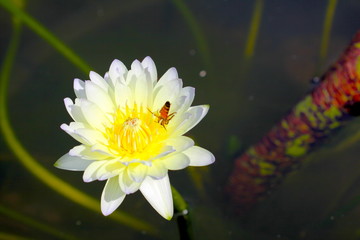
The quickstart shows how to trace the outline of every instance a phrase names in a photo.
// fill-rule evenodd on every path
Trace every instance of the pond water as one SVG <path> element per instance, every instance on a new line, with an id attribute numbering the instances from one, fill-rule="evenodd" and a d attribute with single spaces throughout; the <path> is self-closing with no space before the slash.
<path id="1" fill-rule="evenodd" d="M 224 189 L 235 159 L 249 147 L 254 144 L 306 94 L 313 88 L 312 78 L 322 75 L 341 54 L 360 26 L 360 2 L 355 0 L 341 1 L 284 1 L 245 1 L 213 0 L 185 1 L 181 0 L 63 1 L 46 1 L 27 2 L 25 11 L 53 33 L 101 75 L 107 72 L 113 59 L 119 59 L 129 68 L 132 61 L 150 56 L 155 62 L 160 77 L 169 67 L 176 67 L 185 85 L 197 88 L 194 105 L 210 104 L 210 111 L 201 123 L 187 134 L 195 140 L 196 144 L 209 150 L 216 156 L 216 162 L 208 167 L 169 172 L 170 181 L 189 203 L 195 239 L 360 239 L 360 181 L 359 140 L 338 151 L 332 151 L 337 146 L 359 133 L 359 120 L 355 119 L 335 133 L 304 159 L 301 167 L 286 177 L 280 186 L 245 216 L 236 215 L 233 205 L 229 205 Z M 11 234 L 30 239 L 179 239 L 176 219 L 168 221 L 159 216 L 139 192 L 128 196 L 118 209 L 151 225 L 159 232 L 155 235 L 136 230 L 87 209 L 57 193 L 29 172 L 7 147 L 5 140 L 1 137 L 0 169 L 0 238 L 9 239 Z M 60 129 L 60 125 L 71 121 L 62 102 L 65 97 L 75 98 L 72 87 L 74 78 L 89 79 L 84 73 L 25 25 L 9 82 L 8 110 L 14 132 L 22 144 L 43 167 L 64 181 L 99 200 L 104 182 L 83 183 L 81 172 L 64 171 L 53 167 L 54 162 L 77 143 Z M 11 14 L 0 7 L 2 31 L 0 38 L 1 63 L 11 38 Z M 33 225 L 32 221 L 38 222 L 65 234 L 60 236 Z M 332 6 L 335 14 L 327 18 Z M 330 29 L 329 36 L 323 29 Z M 13 217 L 15 213 L 24 217 Z"/>

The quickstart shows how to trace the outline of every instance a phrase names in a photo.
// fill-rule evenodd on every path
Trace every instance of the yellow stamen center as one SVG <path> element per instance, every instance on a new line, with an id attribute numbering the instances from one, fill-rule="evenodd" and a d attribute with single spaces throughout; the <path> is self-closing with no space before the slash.
<path id="1" fill-rule="evenodd" d="M 142 152 L 146 147 L 146 146 L 150 144 L 152 138 L 151 131 L 147 125 L 142 123 L 142 121 L 138 118 L 129 118 L 120 126 L 116 126 L 114 133 L 117 140 L 117 145 L 121 147 L 124 150 L 130 153 L 138 152 Z"/>
<path id="2" fill-rule="evenodd" d="M 165 129 L 156 121 L 156 117 L 148 110 L 135 105 L 133 109 L 126 107 L 126 109 L 117 109 L 113 116 L 113 120 L 111 126 L 107 127 L 106 130 L 105 135 L 108 140 L 108 147 L 111 153 L 125 161 L 134 159 L 145 160 L 159 154 L 163 145 L 158 143 L 165 138 L 167 134 Z"/>

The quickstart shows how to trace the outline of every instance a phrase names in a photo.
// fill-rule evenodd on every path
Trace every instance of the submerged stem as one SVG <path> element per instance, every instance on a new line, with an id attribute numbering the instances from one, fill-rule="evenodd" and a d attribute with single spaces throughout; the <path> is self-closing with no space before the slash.
<path id="1" fill-rule="evenodd" d="M 259 31 L 261 21 L 262 13 L 264 7 L 262 6 L 264 5 L 263 0 L 256 0 L 254 4 L 254 8 L 252 18 L 250 24 L 250 28 L 248 33 L 246 45 L 245 49 L 244 54 L 245 59 L 247 60 L 253 57 L 257 38 Z"/>
<path id="2" fill-rule="evenodd" d="M 336 6 L 337 4 L 337 0 L 328 0 L 328 4 L 326 9 L 326 13 L 325 15 L 323 29 L 321 43 L 320 52 L 320 56 L 322 62 L 325 59 L 327 52 L 329 41 L 330 34 L 335 13 Z"/>
<path id="3" fill-rule="evenodd" d="M 188 240 L 193 239 L 192 225 L 191 222 L 190 214 L 187 203 L 186 202 L 177 190 L 172 186 L 171 187 L 173 197 L 175 212 L 175 217 L 176 215 L 179 230 L 180 238 L 182 240 Z"/>
<path id="4" fill-rule="evenodd" d="M 189 8 L 183 0 L 172 0 L 173 3 L 176 7 L 185 20 L 189 27 L 191 32 L 193 35 L 195 39 L 197 47 L 198 48 L 204 62 L 206 66 L 210 66 L 211 62 L 210 57 L 210 53 L 208 48 L 208 44 L 205 36 L 201 28 L 201 27 L 193 14 Z"/>
<path id="5" fill-rule="evenodd" d="M 20 8 L 16 6 L 9 1 L 4 0 L 0 0 L 0 3 L 4 8 L 15 16 L 45 40 L 56 49 L 70 61 L 80 69 L 86 73 L 89 73 L 91 69 L 87 64 L 68 47 L 62 42 L 54 35 L 42 25 L 24 11 Z"/>

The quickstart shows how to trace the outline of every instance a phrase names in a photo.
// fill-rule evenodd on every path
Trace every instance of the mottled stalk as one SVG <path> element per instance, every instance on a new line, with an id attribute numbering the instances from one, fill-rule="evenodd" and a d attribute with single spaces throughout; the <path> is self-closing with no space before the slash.
<path id="1" fill-rule="evenodd" d="M 268 191 L 280 183 L 287 173 L 293 170 L 301 161 L 301 157 L 309 153 L 320 140 L 329 136 L 333 130 L 338 128 L 354 117 L 360 115 L 360 31 L 359 31 L 341 57 L 322 77 L 320 83 L 307 95 L 276 125 L 256 144 L 250 148 L 242 155 L 235 160 L 234 167 L 227 184 L 226 189 L 233 203 L 239 206 L 240 212 L 250 208 L 258 201 L 266 196 Z"/>

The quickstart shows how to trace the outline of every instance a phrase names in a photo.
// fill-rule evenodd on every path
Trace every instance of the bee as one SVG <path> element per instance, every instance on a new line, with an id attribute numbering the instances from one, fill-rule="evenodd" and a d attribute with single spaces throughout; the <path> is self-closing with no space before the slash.
<path id="1" fill-rule="evenodd" d="M 157 122 L 161 125 L 166 129 L 166 126 L 173 117 L 175 116 L 176 112 L 169 114 L 171 103 L 168 101 L 166 101 L 164 105 L 158 112 L 159 113 L 152 113 L 149 109 L 149 111 L 157 117 Z"/>

